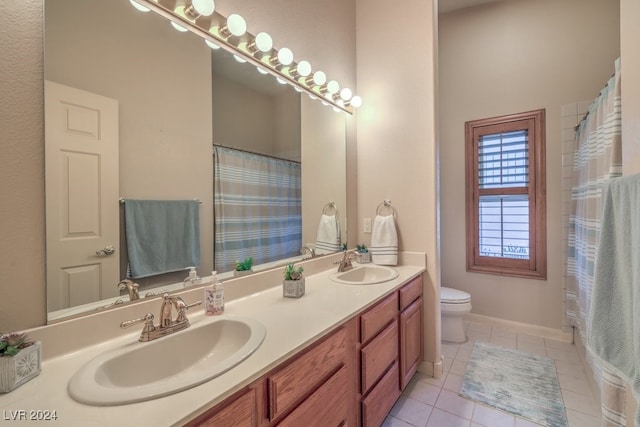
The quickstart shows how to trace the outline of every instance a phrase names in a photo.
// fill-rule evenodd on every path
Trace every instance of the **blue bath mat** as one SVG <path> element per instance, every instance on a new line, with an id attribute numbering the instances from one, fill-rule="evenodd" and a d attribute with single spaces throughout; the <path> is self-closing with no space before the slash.
<path id="1" fill-rule="evenodd" d="M 464 376 L 460 396 L 485 404 L 548 427 L 564 427 L 568 425 L 565 409 L 557 377 L 555 363 L 551 358 L 480 342 L 476 342 Z"/>

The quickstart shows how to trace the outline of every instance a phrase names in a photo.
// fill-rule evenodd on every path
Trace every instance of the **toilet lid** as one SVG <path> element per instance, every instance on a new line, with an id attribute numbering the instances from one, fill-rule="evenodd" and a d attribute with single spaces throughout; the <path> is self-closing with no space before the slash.
<path id="1" fill-rule="evenodd" d="M 470 294 L 466 293 L 466 292 L 455 289 L 445 287 L 441 287 L 440 298 L 441 302 L 445 303 L 454 304 L 460 304 L 470 302 Z"/>

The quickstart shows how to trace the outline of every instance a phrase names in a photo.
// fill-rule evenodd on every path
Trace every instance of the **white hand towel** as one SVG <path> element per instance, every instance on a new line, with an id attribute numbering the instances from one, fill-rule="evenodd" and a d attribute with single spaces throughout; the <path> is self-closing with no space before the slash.
<path id="1" fill-rule="evenodd" d="M 317 233 L 316 246 L 315 250 L 316 254 L 325 254 L 334 253 L 340 251 L 340 245 L 341 241 L 339 221 L 337 215 L 329 215 L 323 214 L 321 217 Z"/>
<path id="2" fill-rule="evenodd" d="M 385 216 L 376 215 L 373 226 L 370 251 L 373 264 L 386 265 L 397 265 L 398 255 L 398 245 L 397 232 L 393 215 Z"/>

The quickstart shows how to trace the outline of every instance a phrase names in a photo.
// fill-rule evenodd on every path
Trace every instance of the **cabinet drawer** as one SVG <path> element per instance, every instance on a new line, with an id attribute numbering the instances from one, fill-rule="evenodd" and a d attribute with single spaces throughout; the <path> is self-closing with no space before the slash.
<path id="1" fill-rule="evenodd" d="M 392 367 L 384 376 L 378 384 L 374 387 L 369 395 L 362 401 L 362 427 L 368 427 L 373 426 L 377 427 L 381 425 L 389 412 L 400 395 L 399 382 L 399 374 L 398 365 L 396 362 Z"/>
<path id="2" fill-rule="evenodd" d="M 397 322 L 393 322 L 367 345 L 361 349 L 361 372 L 362 394 L 364 395 L 376 382 L 384 373 L 393 362 L 397 360 L 398 350 L 398 327 Z"/>
<path id="3" fill-rule="evenodd" d="M 346 367 L 343 367 L 338 371 L 333 376 L 283 420 L 277 427 L 297 427 L 301 426 L 310 427 L 334 427 L 345 425 L 349 417 L 349 399 L 345 398 L 344 393 L 348 388 L 348 371 Z"/>
<path id="4" fill-rule="evenodd" d="M 188 427 L 208 427 L 225 426 L 248 427 L 257 427 L 256 402 L 256 389 L 251 389 L 240 396 L 228 404 L 222 404 L 223 408 L 216 407 L 186 425 Z"/>
<path id="5" fill-rule="evenodd" d="M 328 377 L 341 366 L 345 364 L 347 347 L 347 334 L 343 326 L 330 336 L 304 353 L 301 357 L 297 358 L 268 378 L 269 402 L 269 416 L 272 421 L 303 397 L 315 389 Z"/>
<path id="6" fill-rule="evenodd" d="M 364 344 L 376 335 L 381 330 L 397 317 L 398 309 L 398 297 L 396 292 L 383 300 L 360 317 L 360 321 L 361 335 L 360 342 Z"/>
<path id="7" fill-rule="evenodd" d="M 422 274 L 414 279 L 406 285 L 401 288 L 399 292 L 400 304 L 400 310 L 402 311 L 407 307 L 420 296 L 422 295 Z"/>

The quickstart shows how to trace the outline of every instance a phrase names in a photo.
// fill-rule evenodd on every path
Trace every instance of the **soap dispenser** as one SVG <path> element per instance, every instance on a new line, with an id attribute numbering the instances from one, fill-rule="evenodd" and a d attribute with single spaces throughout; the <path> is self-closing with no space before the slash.
<path id="1" fill-rule="evenodd" d="M 213 271 L 210 283 L 204 287 L 205 315 L 219 315 L 224 313 L 224 285 L 218 280 L 216 271 Z"/>
<path id="2" fill-rule="evenodd" d="M 188 277 L 184 279 L 183 283 L 183 287 L 185 288 L 189 286 L 198 285 L 202 283 L 202 279 L 197 275 L 196 267 L 189 267 L 186 269 L 190 269 Z"/>

